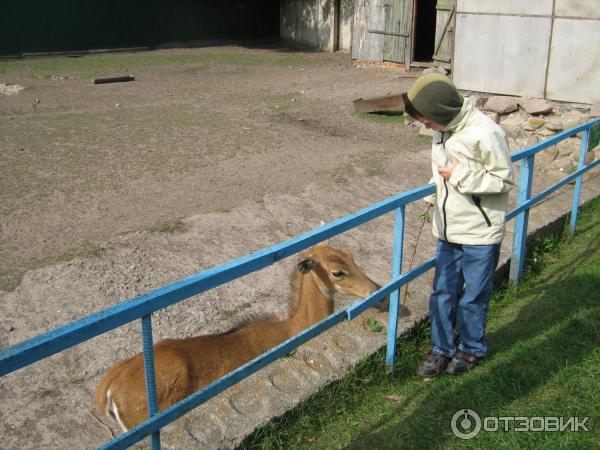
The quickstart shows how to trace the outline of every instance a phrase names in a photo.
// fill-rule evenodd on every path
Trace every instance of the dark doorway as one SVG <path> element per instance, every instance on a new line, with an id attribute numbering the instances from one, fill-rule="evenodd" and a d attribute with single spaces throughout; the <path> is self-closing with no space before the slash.
<path id="1" fill-rule="evenodd" d="M 435 42 L 436 22 L 436 0 L 414 0 L 415 12 L 415 30 L 414 51 L 413 60 L 420 62 L 431 62 L 433 58 Z"/>

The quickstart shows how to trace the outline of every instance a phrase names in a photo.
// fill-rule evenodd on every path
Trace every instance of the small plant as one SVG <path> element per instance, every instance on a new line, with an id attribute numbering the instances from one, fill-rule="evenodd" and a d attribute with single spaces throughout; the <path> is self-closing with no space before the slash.
<path id="1" fill-rule="evenodd" d="M 153 233 L 169 233 L 171 234 L 183 231 L 185 226 L 182 220 L 176 219 L 177 220 L 172 220 L 160 222 L 156 224 L 142 227 L 140 230 Z"/>
<path id="2" fill-rule="evenodd" d="M 379 332 L 383 331 L 383 325 L 379 324 L 377 320 L 372 317 L 370 317 L 364 321 L 365 328 L 366 328 L 375 333 L 379 333 Z"/>
<path id="3" fill-rule="evenodd" d="M 425 222 L 426 220 L 426 222 L 431 223 L 431 208 L 429 208 L 425 210 L 418 216 Z"/>
<path id="4" fill-rule="evenodd" d="M 12 292 L 21 282 L 22 278 L 22 273 L 17 274 L 4 274 L 0 276 L 0 291 L 8 292 Z"/>
<path id="5" fill-rule="evenodd" d="M 555 258 L 558 254 L 563 236 L 560 234 L 554 234 L 552 235 L 545 236 L 539 239 L 533 244 L 530 256 L 527 262 L 527 271 L 529 275 L 535 275 L 541 272 L 542 268 Z"/>
<path id="6" fill-rule="evenodd" d="M 97 244 L 92 242 L 86 241 L 82 245 L 75 247 L 69 249 L 57 258 L 58 261 L 67 261 L 71 260 L 75 258 L 96 257 L 101 256 L 105 249 L 101 246 Z"/>

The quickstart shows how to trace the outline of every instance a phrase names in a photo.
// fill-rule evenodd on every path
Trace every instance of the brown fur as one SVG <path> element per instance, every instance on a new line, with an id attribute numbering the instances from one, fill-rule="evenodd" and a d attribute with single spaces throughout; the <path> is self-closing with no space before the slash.
<path id="1" fill-rule="evenodd" d="M 364 298 L 380 287 L 359 270 L 349 253 L 335 249 L 326 244 L 319 244 L 303 254 L 302 259 L 294 273 L 288 317 L 282 320 L 271 317 L 259 319 L 223 334 L 197 336 L 183 339 L 164 339 L 154 346 L 156 380 L 159 410 L 163 410 L 224 375 L 328 316 L 333 312 L 333 292 L 338 291 Z M 143 357 L 141 353 L 116 364 L 105 374 L 94 396 L 94 402 L 99 413 L 115 415 L 108 398 L 109 391 L 124 427 L 128 430 L 148 418 Z M 344 276 L 333 276 L 341 270 L 345 271 Z"/>

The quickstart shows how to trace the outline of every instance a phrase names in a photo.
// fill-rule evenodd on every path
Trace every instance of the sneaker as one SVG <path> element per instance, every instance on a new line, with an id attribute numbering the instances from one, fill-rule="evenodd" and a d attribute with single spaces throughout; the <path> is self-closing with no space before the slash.
<path id="1" fill-rule="evenodd" d="M 442 373 L 450 361 L 452 359 L 440 353 L 430 349 L 428 352 L 426 360 L 422 363 L 417 372 L 418 375 L 425 380 L 430 380 L 435 377 Z"/>
<path id="2" fill-rule="evenodd" d="M 461 351 L 459 351 L 450 362 L 447 366 L 446 372 L 452 375 L 459 375 L 468 371 L 474 368 L 479 362 L 480 358 L 474 355 Z"/>

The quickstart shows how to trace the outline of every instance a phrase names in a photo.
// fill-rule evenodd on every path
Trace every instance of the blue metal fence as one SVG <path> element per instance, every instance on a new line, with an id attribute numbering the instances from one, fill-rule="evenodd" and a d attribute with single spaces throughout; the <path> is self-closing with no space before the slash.
<path id="1" fill-rule="evenodd" d="M 427 185 L 397 195 L 350 215 L 282 243 L 197 274 L 122 303 L 0 351 L 0 377 L 137 319 L 141 319 L 150 419 L 104 445 L 103 449 L 124 449 L 151 435 L 152 449 L 160 449 L 160 429 L 216 395 L 340 322 L 353 319 L 385 297 L 390 296 L 387 355 L 386 362 L 391 371 L 394 362 L 399 306 L 399 291 L 401 287 L 434 267 L 436 258 L 431 258 L 412 270 L 402 273 L 402 262 L 406 205 L 434 193 L 434 185 Z M 341 310 L 193 394 L 162 412 L 157 410 L 151 317 L 153 313 L 185 299 L 265 267 L 308 248 L 317 243 L 347 231 L 395 210 L 394 242 L 392 252 L 392 280 L 372 295 Z M 562 186 L 575 180 L 570 229 L 575 229 L 582 185 L 582 174 L 600 164 L 600 159 L 586 165 L 584 162 L 592 126 L 600 124 L 600 120 L 594 120 L 561 133 L 512 155 L 513 162 L 521 161 L 519 189 L 516 208 L 507 215 L 509 219 L 516 218 L 511 265 L 510 279 L 518 283 L 523 273 L 529 209 Z M 531 191 L 535 154 L 561 141 L 582 132 L 582 138 L 578 169 L 574 173 L 532 198 Z"/>

